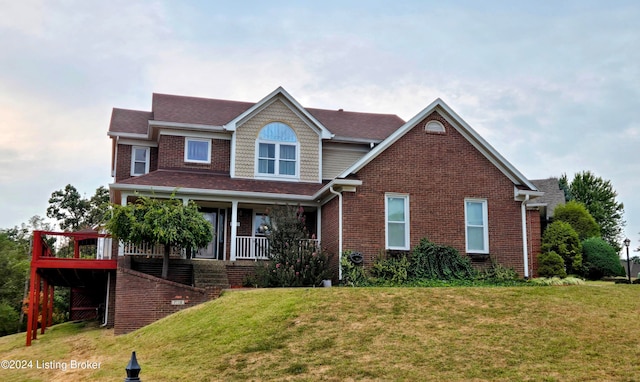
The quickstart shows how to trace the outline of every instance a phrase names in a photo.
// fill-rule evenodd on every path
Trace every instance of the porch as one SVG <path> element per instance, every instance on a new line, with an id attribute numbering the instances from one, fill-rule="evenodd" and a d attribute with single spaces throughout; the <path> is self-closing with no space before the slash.
<path id="1" fill-rule="evenodd" d="M 269 242 L 267 236 L 237 236 L 234 256 L 230 256 L 234 261 L 245 260 L 256 261 L 269 259 Z M 155 244 L 146 244 L 137 245 L 130 243 L 123 243 L 121 246 L 121 255 L 127 256 L 134 255 L 138 255 L 150 257 L 163 257 L 163 246 Z M 176 259 L 191 259 L 193 258 L 212 259 L 216 260 L 216 257 L 208 256 L 211 252 L 210 248 L 205 248 L 194 251 L 176 247 L 171 247 L 170 257 Z M 319 240 L 316 239 L 300 240 L 299 246 L 305 248 L 310 246 L 316 248 L 320 245 Z M 209 247 L 213 246 L 210 243 Z M 225 260 L 223 258 L 218 260 Z"/>

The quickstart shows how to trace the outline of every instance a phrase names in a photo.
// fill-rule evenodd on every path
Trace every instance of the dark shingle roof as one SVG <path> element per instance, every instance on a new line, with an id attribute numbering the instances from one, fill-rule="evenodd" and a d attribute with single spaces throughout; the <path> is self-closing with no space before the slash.
<path id="1" fill-rule="evenodd" d="M 341 137 L 379 140 L 383 140 L 406 122 L 396 115 L 390 114 L 380 114 L 329 110 L 321 109 L 307 108 L 306 110 L 317 119 L 335 135 Z"/>
<path id="2" fill-rule="evenodd" d="M 305 195 L 309 196 L 313 195 L 325 185 L 318 183 L 301 183 L 277 181 L 246 179 L 230 178 L 228 173 L 213 173 L 206 171 L 174 169 L 169 170 L 161 169 L 138 177 L 132 177 L 118 183 L 122 184 L 177 188 L 183 188 L 228 191 L 238 191 L 270 193 L 276 194 Z"/>
<path id="3" fill-rule="evenodd" d="M 147 134 L 148 130 L 148 121 L 153 118 L 151 112 L 113 108 L 109 130 L 111 132 L 125 133 L 142 134 Z"/>
<path id="4" fill-rule="evenodd" d="M 552 217 L 554 210 L 557 205 L 565 203 L 565 196 L 564 191 L 559 188 L 558 178 L 547 178 L 549 179 L 530 180 L 535 185 L 537 189 L 544 192 L 544 195 L 540 197 L 535 199 L 535 203 L 547 203 L 547 213 L 548 217 Z"/>
<path id="5" fill-rule="evenodd" d="M 153 93 L 152 112 L 138 111 L 113 108 L 109 132 L 146 134 L 149 120 L 168 122 L 222 126 L 252 107 L 255 103 L 172 95 Z M 372 140 L 383 140 L 405 123 L 398 115 L 353 112 L 309 108 L 305 109 L 332 133 L 339 137 Z"/>
<path id="6" fill-rule="evenodd" d="M 222 126 L 254 105 L 254 103 L 192 97 L 161 94 L 153 93 L 152 107 L 154 119 L 158 121 L 183 123 L 202 124 L 218 126 Z"/>

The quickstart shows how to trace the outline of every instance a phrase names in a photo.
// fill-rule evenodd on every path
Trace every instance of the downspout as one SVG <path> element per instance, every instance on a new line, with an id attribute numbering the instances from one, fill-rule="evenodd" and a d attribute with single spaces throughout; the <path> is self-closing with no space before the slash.
<path id="1" fill-rule="evenodd" d="M 529 194 L 525 194 L 525 198 L 521 204 L 522 226 L 523 243 L 524 269 L 524 278 L 527 279 L 529 278 L 528 249 L 527 231 L 526 220 L 526 207 L 525 203 L 529 200 Z"/>
<path id="2" fill-rule="evenodd" d="M 339 204 L 339 233 L 339 239 L 338 258 L 338 262 L 339 280 L 342 280 L 342 274 L 341 263 L 343 248 L 343 201 L 341 193 L 334 190 L 332 185 L 328 190 L 333 194 L 338 196 Z"/>

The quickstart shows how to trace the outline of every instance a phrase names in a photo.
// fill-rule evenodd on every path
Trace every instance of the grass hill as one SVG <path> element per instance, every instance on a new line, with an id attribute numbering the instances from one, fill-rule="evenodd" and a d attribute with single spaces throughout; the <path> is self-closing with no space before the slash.
<path id="1" fill-rule="evenodd" d="M 173 315 L 135 332 L 117 338 L 112 332 L 86 323 L 68 323 L 52 327 L 29 348 L 24 347 L 25 334 L 0 338 L 0 359 L 30 361 L 33 367 L 20 370 L 0 369 L 0 380 L 7 381 L 120 381 L 126 377 L 125 368 L 134 349 L 142 369 L 140 377 L 143 382 L 182 381 L 255 381 L 278 380 L 313 381 L 399 380 L 412 381 L 640 381 L 640 291 L 637 286 L 590 283 L 582 286 L 561 287 L 439 288 L 369 288 L 263 289 L 227 292 L 219 299 Z M 101 363 L 96 370 L 70 369 L 72 361 Z M 37 369 L 48 362 L 57 369 Z"/>

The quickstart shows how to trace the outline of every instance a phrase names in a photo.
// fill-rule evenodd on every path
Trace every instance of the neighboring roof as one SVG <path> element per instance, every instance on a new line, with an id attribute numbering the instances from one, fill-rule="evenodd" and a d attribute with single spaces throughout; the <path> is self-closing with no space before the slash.
<path id="1" fill-rule="evenodd" d="M 456 130 L 462 135 L 507 177 L 513 182 L 515 186 L 523 186 L 537 192 L 537 188 L 521 173 L 499 153 L 446 104 L 445 102 L 438 98 L 407 122 L 341 174 L 337 178 L 345 178 L 352 174 L 356 173 L 412 129 L 421 121 L 434 111 L 438 111 L 440 115 L 447 119 Z"/>
<path id="2" fill-rule="evenodd" d="M 110 133 L 141 134 L 148 134 L 149 121 L 212 126 L 223 126 L 231 130 L 235 130 L 235 124 L 277 96 L 283 97 L 287 100 L 323 132 L 323 138 L 334 136 L 338 139 L 352 139 L 379 142 L 387 137 L 405 123 L 398 115 L 354 112 L 346 112 L 342 110 L 328 110 L 303 107 L 280 86 L 262 100 L 256 103 L 182 96 L 153 93 L 152 112 L 130 110 L 114 108 L 109 129 Z"/>
<path id="3" fill-rule="evenodd" d="M 109 128 L 109 132 L 137 134 L 142 134 L 146 135 L 148 131 L 148 121 L 153 118 L 153 114 L 149 112 L 133 110 L 114 108 L 112 114 Z"/>
<path id="4" fill-rule="evenodd" d="M 125 188 L 121 185 L 130 185 L 185 189 L 194 189 L 241 192 L 254 192 L 276 194 L 299 195 L 312 196 L 326 184 L 320 183 L 300 183 L 280 181 L 272 181 L 249 179 L 230 178 L 228 173 L 213 173 L 202 170 L 168 170 L 160 169 L 141 176 L 129 178 L 112 185 L 118 188 Z"/>
<path id="5" fill-rule="evenodd" d="M 354 112 L 348 112 L 341 109 L 336 111 L 323 109 L 307 108 L 307 111 L 317 119 L 332 132 L 335 136 L 340 137 L 363 139 L 369 139 L 381 141 L 386 138 L 406 122 L 396 115 L 390 114 L 381 114 Z"/>
<path id="6" fill-rule="evenodd" d="M 548 217 L 552 217 L 556 206 L 560 204 L 566 203 L 564 191 L 559 188 L 558 178 L 549 178 L 545 179 L 531 180 L 531 181 L 539 190 L 544 192 L 544 195 L 536 199 L 536 203 L 543 203 L 547 204 L 547 213 Z"/>

